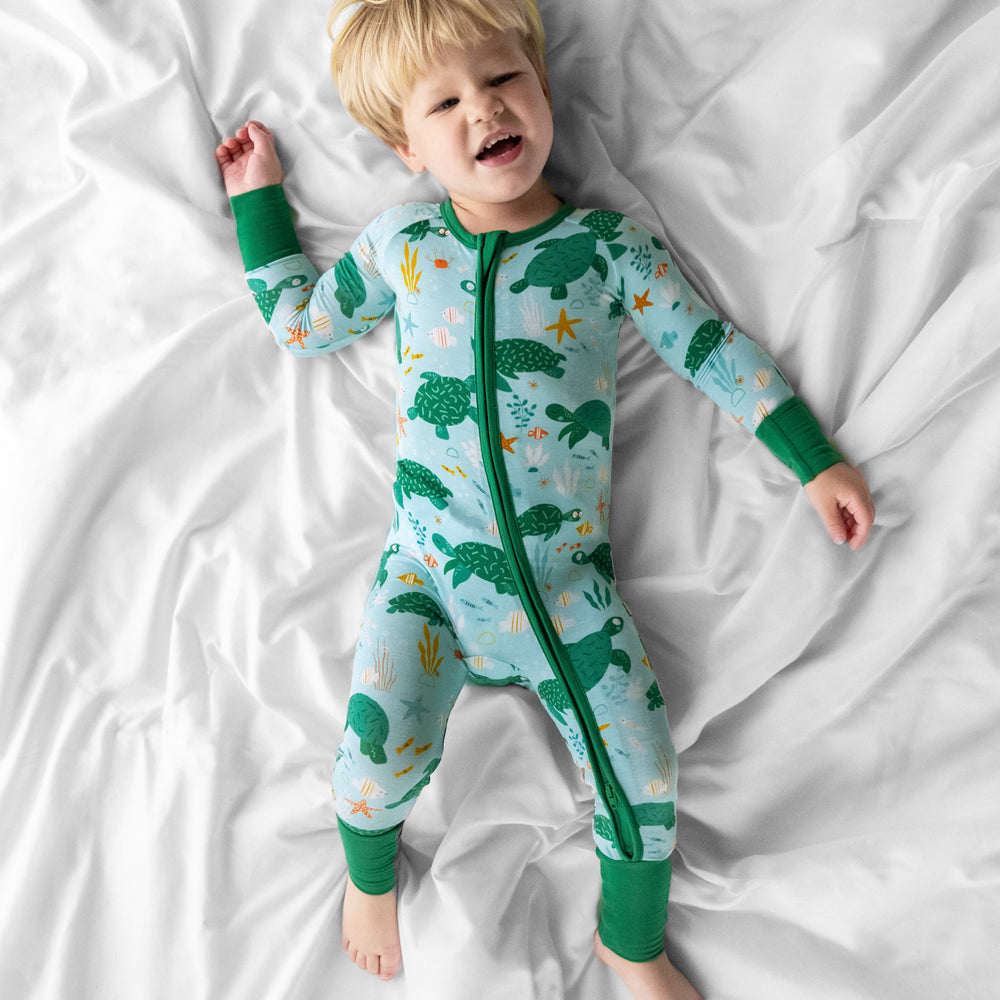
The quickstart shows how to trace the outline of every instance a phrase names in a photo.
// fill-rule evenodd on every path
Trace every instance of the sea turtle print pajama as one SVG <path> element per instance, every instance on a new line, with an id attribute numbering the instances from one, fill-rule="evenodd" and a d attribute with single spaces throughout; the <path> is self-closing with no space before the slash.
<path id="1" fill-rule="evenodd" d="M 397 830 L 440 761 L 447 718 L 465 682 L 523 685 L 537 694 L 596 796 L 594 835 L 605 881 L 601 937 L 624 957 L 650 958 L 660 950 L 675 826 L 676 766 L 663 699 L 629 611 L 616 591 L 608 534 L 618 332 L 628 316 L 660 356 L 743 426 L 755 432 L 806 481 L 839 458 L 765 352 L 721 319 L 696 295 L 655 236 L 619 213 L 563 207 L 546 222 L 520 233 L 469 234 L 449 204 L 408 203 L 379 215 L 331 270 L 321 276 L 300 252 L 280 186 L 233 198 L 249 286 L 279 345 L 300 356 L 327 354 L 352 344 L 394 309 L 398 384 L 395 513 L 361 625 L 344 736 L 335 768 L 334 794 L 353 881 L 366 892 L 391 889 Z"/>

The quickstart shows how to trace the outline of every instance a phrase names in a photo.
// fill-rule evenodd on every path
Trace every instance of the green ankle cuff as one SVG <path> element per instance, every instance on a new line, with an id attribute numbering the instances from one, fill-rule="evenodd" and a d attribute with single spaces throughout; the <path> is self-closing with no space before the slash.
<path id="1" fill-rule="evenodd" d="M 395 885 L 395 871 L 394 864 L 398 847 L 398 838 L 401 825 L 389 830 L 370 833 L 351 827 L 338 817 L 338 824 L 351 880 L 358 889 L 367 895 L 380 895 L 390 891 Z"/>
<path id="2" fill-rule="evenodd" d="M 601 866 L 602 892 L 600 919 L 598 932 L 603 943 L 613 952 L 628 961 L 639 962 L 650 961 L 664 951 L 664 931 L 667 919 L 667 906 L 671 877 L 671 862 L 669 858 L 660 861 L 638 862 L 615 861 L 597 851 Z"/>

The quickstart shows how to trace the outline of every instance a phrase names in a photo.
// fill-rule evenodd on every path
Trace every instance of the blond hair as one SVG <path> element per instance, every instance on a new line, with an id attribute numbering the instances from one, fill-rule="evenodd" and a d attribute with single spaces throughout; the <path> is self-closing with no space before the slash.
<path id="1" fill-rule="evenodd" d="M 525 53 L 547 90 L 544 50 L 544 32 L 536 0 L 362 0 L 337 0 L 329 16 L 328 29 L 333 41 L 331 69 L 344 105 L 353 118 L 389 146 L 402 145 L 406 141 L 401 109 L 407 94 L 443 47 L 477 43 L 497 31 L 516 30 Z"/>

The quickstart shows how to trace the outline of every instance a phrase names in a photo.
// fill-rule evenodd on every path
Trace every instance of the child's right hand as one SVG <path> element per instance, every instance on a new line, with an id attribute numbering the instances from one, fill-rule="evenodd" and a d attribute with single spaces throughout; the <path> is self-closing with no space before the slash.
<path id="1" fill-rule="evenodd" d="M 235 132 L 235 136 L 226 137 L 215 150 L 215 157 L 229 197 L 262 187 L 281 183 L 285 177 L 274 146 L 274 136 L 262 123 L 250 120 Z"/>

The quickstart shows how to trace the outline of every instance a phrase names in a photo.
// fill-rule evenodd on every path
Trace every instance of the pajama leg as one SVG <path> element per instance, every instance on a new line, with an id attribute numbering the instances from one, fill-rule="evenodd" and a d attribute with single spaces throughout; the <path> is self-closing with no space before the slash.
<path id="1" fill-rule="evenodd" d="M 433 610 L 437 603 L 431 593 L 420 593 L 421 602 L 400 599 L 414 592 L 396 581 L 414 570 L 402 556 L 393 556 L 384 568 L 385 582 L 373 588 L 355 657 L 347 724 L 334 771 L 334 794 L 341 833 L 352 881 L 361 890 L 373 895 L 390 890 L 394 883 L 394 862 L 399 828 L 441 760 L 447 719 L 466 679 L 466 669 L 449 625 Z"/>
<path id="2" fill-rule="evenodd" d="M 612 805 L 618 815 L 613 817 L 603 795 L 596 796 L 594 835 L 601 866 L 602 902 L 599 931 L 602 941 L 614 952 L 631 961 L 649 961 L 662 951 L 671 871 L 669 856 L 675 843 L 676 756 L 669 733 L 663 700 L 629 613 L 621 604 L 619 614 L 605 618 L 600 633 L 612 640 L 610 644 L 595 631 L 567 645 L 603 742 L 607 761 L 626 801 Z M 595 786 L 595 762 L 589 759 L 583 729 L 551 680 L 538 686 L 539 694 L 567 742 L 589 785 Z M 620 852 L 615 820 L 620 831 L 629 812 L 638 829 L 640 842 L 627 857 Z"/>

